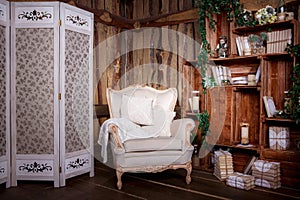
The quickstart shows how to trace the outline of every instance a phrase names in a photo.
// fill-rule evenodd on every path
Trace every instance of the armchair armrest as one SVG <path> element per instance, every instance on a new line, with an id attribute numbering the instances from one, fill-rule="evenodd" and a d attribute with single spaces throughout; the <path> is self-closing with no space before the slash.
<path id="1" fill-rule="evenodd" d="M 177 119 L 172 122 L 171 127 L 171 133 L 175 138 L 182 139 L 184 142 L 184 146 L 187 147 L 191 146 L 190 137 L 191 131 L 194 129 L 195 125 L 195 121 L 189 118 L 184 118 L 182 119 Z"/>
<path id="2" fill-rule="evenodd" d="M 118 151 L 122 151 L 124 148 L 124 147 L 118 134 L 118 126 L 115 124 L 111 123 L 108 127 L 108 128 L 111 138 L 113 138 L 113 141 L 116 147 L 117 152 Z"/>

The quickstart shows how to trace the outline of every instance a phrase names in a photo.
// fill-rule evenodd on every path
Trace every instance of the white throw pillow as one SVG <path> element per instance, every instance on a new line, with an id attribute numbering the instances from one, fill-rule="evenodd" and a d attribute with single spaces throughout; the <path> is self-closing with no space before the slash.
<path id="1" fill-rule="evenodd" d="M 155 123 L 151 126 L 143 126 L 142 129 L 150 134 L 158 134 L 159 136 L 170 137 L 171 135 L 170 127 L 173 120 L 176 114 L 175 112 L 172 112 L 168 110 L 165 110 L 162 106 L 156 105 L 153 110 L 153 123 Z"/>
<path id="2" fill-rule="evenodd" d="M 130 120 L 135 123 L 143 125 L 153 125 L 153 116 L 152 112 L 153 106 L 153 99 L 149 98 L 144 98 L 132 96 L 129 96 L 125 94 L 122 96 L 121 113 L 121 117 L 126 118 Z"/>
<path id="3" fill-rule="evenodd" d="M 177 90 L 174 88 L 170 88 L 165 90 L 164 91 L 158 92 L 155 100 L 155 105 L 161 106 L 165 110 L 174 111 L 175 104 L 177 99 Z"/>

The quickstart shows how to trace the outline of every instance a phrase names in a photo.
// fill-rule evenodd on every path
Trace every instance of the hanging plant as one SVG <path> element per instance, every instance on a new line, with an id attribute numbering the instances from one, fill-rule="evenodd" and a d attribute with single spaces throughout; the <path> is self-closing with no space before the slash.
<path id="1" fill-rule="evenodd" d="M 295 64 L 295 65 L 293 68 L 293 73 L 291 79 L 292 83 L 292 87 L 289 92 L 289 95 L 291 95 L 292 106 L 292 117 L 296 122 L 296 124 L 300 124 L 300 44 L 294 45 L 292 45 L 288 44 L 286 51 L 294 57 L 296 61 Z"/>

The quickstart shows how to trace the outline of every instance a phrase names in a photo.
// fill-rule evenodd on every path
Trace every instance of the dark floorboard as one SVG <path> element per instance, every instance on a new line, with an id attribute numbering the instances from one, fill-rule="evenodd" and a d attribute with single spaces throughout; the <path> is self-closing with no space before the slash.
<path id="1" fill-rule="evenodd" d="M 226 185 L 211 174 L 203 171 L 193 170 L 192 175 L 192 182 L 189 186 L 185 184 L 185 170 L 180 169 L 176 170 L 169 170 L 159 173 L 126 173 L 122 176 L 123 186 L 122 191 L 116 190 L 116 178 L 114 170 L 107 167 L 96 161 L 95 166 L 95 177 L 90 178 L 87 174 L 66 180 L 67 187 L 57 188 L 53 188 L 53 182 L 27 181 L 19 181 L 17 187 L 5 188 L 5 184 L 0 184 L 0 200 L 12 199 L 29 200 L 33 200 L 37 199 L 48 200 L 101 199 L 109 200 L 120 199 L 129 200 L 146 199 L 165 200 L 170 199 L 174 200 L 178 199 L 182 200 L 209 199 L 234 199 L 253 200 L 260 199 L 264 200 L 273 199 L 300 199 L 300 190 L 291 188 L 282 187 L 275 190 L 257 187 L 249 191 L 233 188 Z"/>

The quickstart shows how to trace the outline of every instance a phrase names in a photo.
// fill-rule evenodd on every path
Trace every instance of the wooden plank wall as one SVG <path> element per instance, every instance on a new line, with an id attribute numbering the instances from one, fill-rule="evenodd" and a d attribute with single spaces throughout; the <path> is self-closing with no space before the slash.
<path id="1" fill-rule="evenodd" d="M 181 54 L 191 59 L 196 59 L 197 51 L 195 47 L 187 48 L 186 42 L 185 38 L 180 38 L 175 34 L 170 31 L 158 31 L 154 28 L 149 42 L 136 28 L 133 32 L 126 44 L 107 44 L 105 49 L 99 49 L 95 48 L 95 84 L 97 88 L 95 94 L 95 104 L 106 104 L 106 96 L 105 92 L 107 87 L 118 88 L 123 88 L 129 85 L 139 83 L 151 86 L 160 89 L 171 87 L 177 87 L 179 96 L 179 104 L 181 101 L 183 92 L 184 84 L 181 78 L 183 71 L 183 66 L 184 58 L 178 55 Z M 91 4 L 89 0 L 78 0 L 77 3 L 88 5 L 94 8 L 107 10 L 113 14 L 132 19 L 140 19 L 189 9 L 194 7 L 192 0 L 99 0 L 101 1 L 93 0 Z M 126 30 L 120 30 L 116 27 L 109 26 L 99 23 L 95 23 L 95 47 L 108 38 Z M 197 23 L 197 21 L 183 24 L 163 26 L 164 28 L 180 32 L 199 41 Z M 151 43 L 155 46 L 161 47 L 161 49 L 171 49 L 171 51 L 162 51 L 158 49 L 153 49 L 147 48 L 135 50 L 119 57 L 117 49 L 125 48 L 124 45 L 129 49 L 141 46 L 150 47 Z M 119 59 L 121 68 L 119 75 L 114 66 Z M 119 58 L 110 63 L 112 58 Z M 100 58 L 106 58 L 106 61 L 102 59 Z"/>

